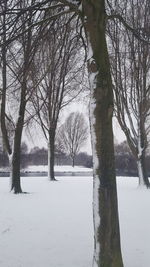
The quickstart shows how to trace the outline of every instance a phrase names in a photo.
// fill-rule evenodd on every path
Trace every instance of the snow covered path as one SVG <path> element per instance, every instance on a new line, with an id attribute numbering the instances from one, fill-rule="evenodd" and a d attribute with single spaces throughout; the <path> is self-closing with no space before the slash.
<path id="1" fill-rule="evenodd" d="M 92 210 L 92 178 L 75 177 L 59 178 L 59 182 L 49 182 L 46 177 L 37 178 L 25 177 L 22 180 L 22 187 L 24 191 L 30 192 L 30 194 L 18 195 L 14 195 L 8 192 L 9 182 L 9 178 L 0 178 L 0 251 L 0 266 L 3 267 L 92 267 L 93 239 Z M 119 206 L 121 226 L 122 248 L 125 266 L 123 267 L 150 267 L 150 261 L 149 244 L 150 242 L 150 203 L 150 191 L 145 189 L 137 190 L 137 178 L 118 178 L 118 184 Z"/>

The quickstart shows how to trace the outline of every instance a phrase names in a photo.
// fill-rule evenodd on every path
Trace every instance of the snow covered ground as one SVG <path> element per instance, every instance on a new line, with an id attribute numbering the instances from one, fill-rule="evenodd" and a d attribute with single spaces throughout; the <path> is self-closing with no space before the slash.
<path id="1" fill-rule="evenodd" d="M 87 168 L 80 166 L 74 166 L 76 167 L 68 166 L 63 166 L 59 165 L 58 167 L 57 164 L 54 168 L 56 172 L 60 171 L 61 172 L 85 172 L 93 170 L 91 168 Z M 43 165 L 33 166 L 31 165 L 27 167 L 26 171 L 35 172 L 47 172 L 48 167 L 44 165 L 43 167 Z"/>
<path id="2" fill-rule="evenodd" d="M 32 179 L 31 177 L 24 177 L 22 180 L 22 187 L 24 191 L 30 192 L 30 194 L 14 195 L 8 192 L 9 182 L 9 178 L 0 178 L 0 233 L 1 237 L 0 246 L 0 266 L 3 267 L 92 267 L 93 239 L 92 210 L 92 178 L 74 177 L 59 177 L 57 182 L 49 182 L 46 177 L 40 177 Z M 124 267 L 150 267 L 150 255 L 149 251 L 150 243 L 150 194 L 149 190 L 137 188 L 138 182 L 136 178 L 126 178 L 120 177 L 118 180 L 118 190 L 122 249 L 124 261 Z"/>
<path id="3" fill-rule="evenodd" d="M 57 166 L 57 164 L 54 168 L 56 175 L 78 175 L 76 176 L 81 175 L 86 176 L 92 175 L 92 170 L 93 169 L 80 166 L 74 166 L 76 167 L 68 166 Z M 43 176 L 42 174 L 46 175 L 48 171 L 48 166 L 46 165 L 36 165 L 38 166 L 32 165 L 30 165 L 24 169 L 21 170 L 21 173 L 26 175 L 29 174 L 39 175 L 41 174 Z M 9 177 L 9 167 L 4 167 L 6 168 L 0 168 L 0 176 L 3 176 L 4 173 L 8 175 Z"/>

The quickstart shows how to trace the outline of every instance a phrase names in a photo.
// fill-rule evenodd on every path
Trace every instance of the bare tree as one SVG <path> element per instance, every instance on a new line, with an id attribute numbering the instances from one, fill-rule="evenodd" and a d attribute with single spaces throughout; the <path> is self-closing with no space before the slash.
<path id="1" fill-rule="evenodd" d="M 147 138 L 150 130 L 148 120 L 150 113 L 150 82 L 149 78 L 150 72 L 150 48 L 149 44 L 137 39 L 132 33 L 122 27 L 122 25 L 116 22 L 109 29 L 109 33 L 111 38 L 112 44 L 111 52 L 113 81 L 114 83 L 114 89 L 116 108 L 116 116 L 121 127 L 126 136 L 129 146 L 136 160 L 140 185 L 150 186 L 146 169 L 145 159 L 145 155 L 148 144 Z M 126 20 L 130 20 L 131 25 L 140 31 L 146 29 L 150 26 L 149 22 L 150 10 L 149 1 L 145 0 L 143 1 L 134 1 L 134 8 L 132 1 L 128 1 L 126 14 Z"/>
<path id="2" fill-rule="evenodd" d="M 34 15 L 32 10 L 30 10 L 19 17 L 18 23 L 20 26 L 20 36 L 10 44 L 8 40 L 15 29 L 15 27 L 12 23 L 12 21 L 6 11 L 13 6 L 11 1 L 4 1 L 0 7 L 3 14 L 1 18 L 2 24 L 2 84 L 1 115 L 1 127 L 4 145 L 9 157 L 10 165 L 11 186 L 11 190 L 15 193 L 22 193 L 20 181 L 20 151 L 22 134 L 23 128 L 25 121 L 25 115 L 26 107 L 29 97 L 32 92 L 32 83 L 30 77 L 32 62 L 38 42 L 37 37 L 33 31 L 31 27 L 34 19 Z M 15 1 L 14 7 L 20 9 L 24 9 L 29 1 L 24 0 L 20 2 Z M 34 0 L 30 1 L 34 4 Z M 25 30 L 27 26 L 28 30 Z M 38 28 L 36 33 L 39 31 Z"/>
<path id="3" fill-rule="evenodd" d="M 57 137 L 56 141 L 57 143 L 57 140 L 61 143 L 64 150 L 71 158 L 72 160 L 72 165 L 74 168 L 75 162 L 75 158 L 76 156 L 79 152 L 81 148 L 85 143 L 88 137 L 88 127 L 86 122 L 82 113 L 76 112 L 72 112 L 66 119 L 64 123 L 59 128 Z"/>
<path id="4" fill-rule="evenodd" d="M 37 69 L 36 73 L 42 73 L 43 78 L 39 84 L 35 93 L 32 97 L 32 101 L 35 111 L 37 119 L 40 125 L 48 144 L 48 178 L 53 181 L 55 180 L 54 169 L 54 160 L 55 140 L 56 130 L 60 112 L 63 108 L 76 98 L 83 89 L 82 83 L 84 72 L 84 50 L 81 56 L 79 56 L 79 51 L 81 50 L 82 46 L 79 35 L 70 16 L 66 15 L 57 19 L 57 21 L 54 21 L 51 27 L 47 27 L 43 33 L 43 36 L 39 51 L 36 57 L 35 61 L 36 69 Z M 78 25 L 74 24 L 78 27 Z"/>

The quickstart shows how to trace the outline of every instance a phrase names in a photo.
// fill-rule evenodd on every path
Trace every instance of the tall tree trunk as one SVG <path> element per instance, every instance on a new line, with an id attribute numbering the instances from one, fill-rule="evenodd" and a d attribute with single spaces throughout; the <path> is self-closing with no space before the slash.
<path id="1" fill-rule="evenodd" d="M 3 140 L 5 147 L 6 150 L 10 160 L 10 168 L 11 186 L 11 190 L 15 193 L 22 193 L 22 191 L 20 183 L 20 149 L 22 132 L 23 124 L 24 120 L 25 104 L 24 98 L 25 100 L 25 94 L 24 89 L 21 93 L 21 101 L 20 105 L 19 116 L 15 131 L 14 141 L 14 145 L 12 149 L 11 150 L 8 134 L 8 130 L 6 126 L 6 101 L 7 81 L 7 74 L 6 76 L 7 71 L 6 56 L 7 50 L 5 45 L 6 39 L 6 34 L 5 17 L 4 20 L 3 29 L 4 31 L 2 53 L 2 60 L 3 64 L 2 71 L 2 76 L 3 86 L 2 91 L 1 110 L 0 115 L 1 123 L 1 127 Z"/>
<path id="2" fill-rule="evenodd" d="M 113 95 L 109 61 L 105 33 L 105 11 L 104 0 L 83 0 L 83 9 L 85 20 L 85 26 L 88 40 L 89 54 L 89 59 L 88 63 L 90 84 L 91 88 L 91 106 L 90 115 L 92 139 L 93 159 L 94 166 L 93 205 L 94 231 L 95 244 L 94 249 L 93 267 L 123 267 L 120 243 L 119 221 L 118 216 L 118 208 L 117 199 L 116 180 L 114 158 L 114 151 L 112 125 L 113 105 Z"/>
<path id="3" fill-rule="evenodd" d="M 56 181 L 54 172 L 54 168 L 55 152 L 55 131 L 54 129 L 50 129 L 49 133 L 48 148 L 48 177 L 50 181 Z"/>

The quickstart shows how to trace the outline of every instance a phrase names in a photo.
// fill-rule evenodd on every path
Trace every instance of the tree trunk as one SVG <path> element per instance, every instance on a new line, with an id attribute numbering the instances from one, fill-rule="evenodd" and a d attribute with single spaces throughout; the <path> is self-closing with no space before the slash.
<path id="1" fill-rule="evenodd" d="M 72 159 L 72 167 L 76 166 L 75 165 L 75 156 L 73 156 Z"/>
<path id="2" fill-rule="evenodd" d="M 10 170 L 11 186 L 11 192 L 12 190 L 15 194 L 22 193 L 21 185 L 20 180 L 20 153 L 18 153 L 18 150 L 17 152 L 15 148 L 14 151 L 13 151 L 11 156 L 10 157 Z"/>
<path id="3" fill-rule="evenodd" d="M 150 186 L 150 185 L 146 169 L 145 156 L 145 151 L 141 151 L 141 156 L 139 152 L 140 157 L 139 155 L 137 162 L 137 166 L 139 181 L 139 186 L 146 186 L 148 189 Z"/>
<path id="4" fill-rule="evenodd" d="M 21 185 L 20 180 L 20 157 L 21 145 L 21 141 L 23 126 L 24 118 L 24 114 L 23 110 L 25 110 L 25 108 L 23 105 L 21 108 L 22 114 L 21 116 L 21 112 L 19 113 L 20 115 L 17 122 L 15 131 L 13 148 L 12 149 L 12 153 L 10 156 L 10 169 L 11 187 L 11 192 L 12 190 L 15 194 L 19 193 L 22 193 Z"/>
<path id="5" fill-rule="evenodd" d="M 20 105 L 19 109 L 18 120 L 16 124 L 14 136 L 12 152 L 10 156 L 11 160 L 11 168 L 10 172 L 11 182 L 11 191 L 14 191 L 14 193 L 22 193 L 22 191 L 20 183 L 20 158 L 22 133 L 23 129 L 25 112 L 26 103 L 25 98 L 26 86 L 26 82 L 24 82 L 22 86 L 21 97 Z"/>
<path id="6" fill-rule="evenodd" d="M 54 130 L 50 130 L 49 133 L 48 149 L 48 179 L 51 181 L 56 181 L 54 171 L 54 165 L 55 153 L 54 155 L 55 149 L 55 132 Z"/>
<path id="7" fill-rule="evenodd" d="M 148 189 L 150 186 L 150 185 L 146 169 L 145 154 L 146 149 L 147 145 L 147 139 L 145 127 L 145 117 L 143 113 L 144 113 L 143 108 L 144 110 L 143 103 L 142 101 L 139 106 L 139 112 L 138 129 L 138 137 L 137 155 L 136 154 L 137 161 L 137 165 L 139 181 L 139 186 L 143 186 L 143 185 L 147 187 Z"/>
<path id="8" fill-rule="evenodd" d="M 119 221 L 118 216 L 118 208 L 117 199 L 116 180 L 114 158 L 114 151 L 112 125 L 113 105 L 113 95 L 109 61 L 105 33 L 105 10 L 104 1 L 96 0 L 85 1 L 83 3 L 83 11 L 86 19 L 85 26 L 86 32 L 88 39 L 88 46 L 89 50 L 88 61 L 89 76 L 91 89 L 91 95 L 90 116 L 92 140 L 93 158 L 94 167 L 93 170 L 94 174 L 93 191 L 93 207 L 94 229 L 94 240 L 95 238 L 94 250 L 93 267 L 123 267 L 120 243 Z"/>

